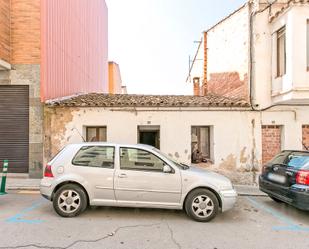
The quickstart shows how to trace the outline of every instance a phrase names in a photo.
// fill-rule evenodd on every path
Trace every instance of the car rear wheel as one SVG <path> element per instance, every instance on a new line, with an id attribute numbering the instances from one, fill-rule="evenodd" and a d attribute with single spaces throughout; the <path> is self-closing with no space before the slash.
<path id="1" fill-rule="evenodd" d="M 270 198 L 274 201 L 278 203 L 281 203 L 284 202 L 279 199 L 275 197 L 269 195 Z"/>
<path id="2" fill-rule="evenodd" d="M 73 217 L 78 215 L 84 211 L 87 207 L 87 196 L 84 190 L 80 187 L 74 184 L 68 184 L 61 187 L 57 190 L 53 199 L 53 206 L 55 210 L 60 216 L 65 217 Z"/>
<path id="3" fill-rule="evenodd" d="M 219 207 L 219 203 L 217 198 L 214 193 L 206 189 L 196 189 L 190 193 L 186 199 L 185 206 L 185 210 L 188 216 L 197 221 L 202 222 L 207 222 L 211 220 L 217 215 Z"/>

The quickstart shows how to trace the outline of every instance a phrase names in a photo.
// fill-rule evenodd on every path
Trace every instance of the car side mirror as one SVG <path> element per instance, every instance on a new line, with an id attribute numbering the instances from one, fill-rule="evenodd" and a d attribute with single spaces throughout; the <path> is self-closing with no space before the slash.
<path id="1" fill-rule="evenodd" d="M 172 168 L 168 165 L 164 165 L 163 170 L 164 173 L 171 173 L 172 172 Z"/>

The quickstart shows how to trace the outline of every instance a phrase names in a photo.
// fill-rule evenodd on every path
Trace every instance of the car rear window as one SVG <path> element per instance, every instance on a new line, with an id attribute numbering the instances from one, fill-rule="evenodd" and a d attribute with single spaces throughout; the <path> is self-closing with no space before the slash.
<path id="1" fill-rule="evenodd" d="M 309 153 L 294 153 L 290 155 L 289 154 L 288 159 L 287 166 L 290 167 L 297 169 L 305 169 L 309 168 Z"/>
<path id="2" fill-rule="evenodd" d="M 274 164 L 284 164 L 287 158 L 288 154 L 290 154 L 290 152 L 284 151 L 286 152 L 282 152 L 277 155 L 270 161 L 269 162 L 269 163 Z"/>
<path id="3" fill-rule="evenodd" d="M 114 147 L 102 146 L 84 146 L 79 150 L 75 156 L 72 161 L 72 164 L 78 166 L 92 167 L 109 168 L 114 168 L 114 153 L 115 149 Z"/>

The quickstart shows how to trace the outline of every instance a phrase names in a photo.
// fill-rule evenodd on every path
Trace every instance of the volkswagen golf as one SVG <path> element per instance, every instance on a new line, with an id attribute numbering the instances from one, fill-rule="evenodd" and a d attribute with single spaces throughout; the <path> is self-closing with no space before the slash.
<path id="1" fill-rule="evenodd" d="M 219 174 L 196 167 L 177 162 L 157 149 L 147 145 L 127 145 L 100 143 L 69 144 L 55 156 L 45 167 L 44 177 L 41 181 L 40 188 L 41 194 L 53 203 L 54 210 L 62 217 L 71 217 L 79 215 L 89 206 L 106 206 L 175 209 L 183 209 L 193 220 L 204 222 L 211 221 L 218 213 L 231 209 L 235 203 L 237 195 L 230 180 Z"/>

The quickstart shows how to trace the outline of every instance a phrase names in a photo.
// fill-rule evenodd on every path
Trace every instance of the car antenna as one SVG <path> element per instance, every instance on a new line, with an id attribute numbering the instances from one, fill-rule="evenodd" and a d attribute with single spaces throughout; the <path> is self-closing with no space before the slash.
<path id="1" fill-rule="evenodd" d="M 84 138 L 76 127 L 73 127 L 71 130 L 71 131 L 76 130 L 80 137 L 82 138 L 83 142 L 86 142 L 85 138 Z"/>

